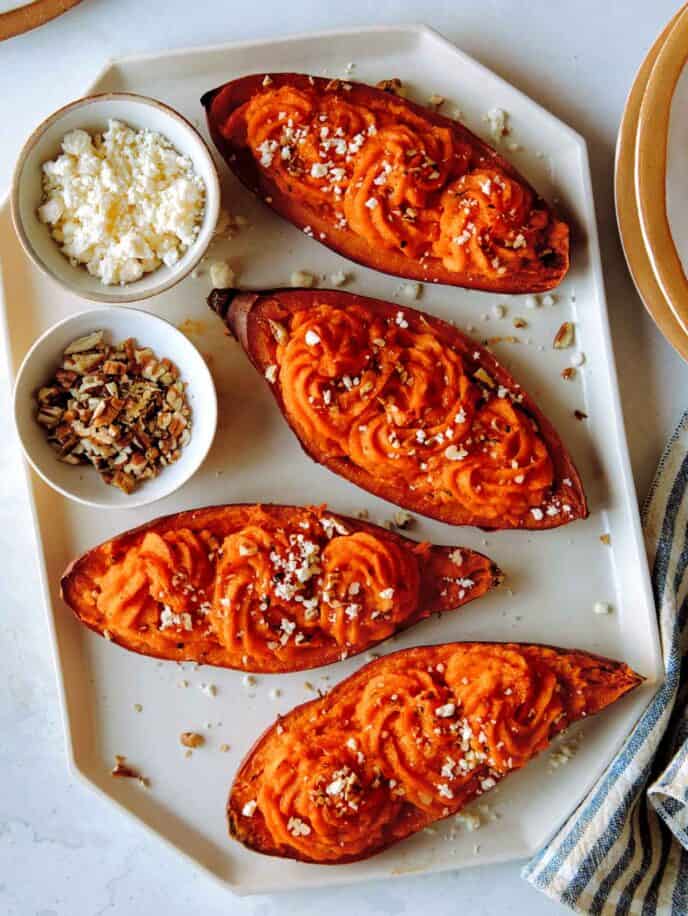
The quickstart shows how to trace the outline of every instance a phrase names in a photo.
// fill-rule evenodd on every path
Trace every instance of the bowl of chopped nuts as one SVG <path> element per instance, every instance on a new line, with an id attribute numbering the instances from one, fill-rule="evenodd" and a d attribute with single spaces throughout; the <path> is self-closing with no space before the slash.
<path id="1" fill-rule="evenodd" d="M 88 299 L 115 304 L 141 300 L 169 289 L 196 267 L 213 237 L 220 209 L 220 187 L 216 168 L 206 141 L 187 119 L 160 101 L 130 92 L 95 94 L 68 104 L 43 121 L 27 140 L 19 156 L 13 177 L 11 200 L 13 223 L 25 251 L 38 267 L 64 287 Z"/>
<path id="2" fill-rule="evenodd" d="M 150 313 L 130 308 L 104 307 L 75 314 L 52 326 L 36 340 L 21 364 L 14 388 L 14 415 L 19 437 L 28 461 L 44 481 L 60 493 L 83 504 L 101 508 L 131 508 L 150 503 L 171 494 L 197 471 L 210 449 L 217 425 L 217 400 L 212 376 L 201 354 L 184 334 L 165 320 Z"/>

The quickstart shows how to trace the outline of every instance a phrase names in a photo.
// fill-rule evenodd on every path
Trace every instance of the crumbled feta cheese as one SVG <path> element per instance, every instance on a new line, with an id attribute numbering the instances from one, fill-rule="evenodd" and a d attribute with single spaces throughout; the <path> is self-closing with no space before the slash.
<path id="1" fill-rule="evenodd" d="M 211 283 L 215 288 L 226 289 L 231 288 L 235 282 L 235 273 L 229 264 L 226 261 L 219 260 L 211 262 L 209 270 Z"/>
<path id="2" fill-rule="evenodd" d="M 196 239 L 205 206 L 205 185 L 194 171 L 191 160 L 177 152 L 166 138 L 151 130 L 136 130 L 117 120 L 110 120 L 105 132 L 91 136 L 83 130 L 72 131 L 63 138 L 61 155 L 43 164 L 43 201 L 38 210 L 39 219 L 48 225 L 63 254 L 74 264 L 82 264 L 105 285 L 130 283 L 162 265 L 173 266 Z"/>
<path id="3" fill-rule="evenodd" d="M 421 285 L 418 283 L 404 283 L 401 288 L 401 292 L 404 297 L 410 300 L 415 300 L 419 298 L 421 290 Z"/>
<path id="4" fill-rule="evenodd" d="M 264 375 L 268 382 L 273 383 L 276 381 L 277 376 L 278 368 L 276 364 L 270 364 L 265 370 Z"/>
<path id="5" fill-rule="evenodd" d="M 257 808 L 257 800 L 251 800 L 246 802 L 242 809 L 242 815 L 246 817 L 251 817 L 255 812 Z"/>
<path id="6" fill-rule="evenodd" d="M 435 715 L 441 718 L 448 718 L 454 716 L 456 708 L 455 704 L 450 702 L 440 706 L 435 709 Z"/>
<path id="7" fill-rule="evenodd" d="M 462 565 L 463 561 L 463 555 L 460 549 L 456 548 L 449 554 L 449 558 L 454 564 L 458 565 Z"/>
<path id="8" fill-rule="evenodd" d="M 312 329 L 307 329 L 305 336 L 305 343 L 309 346 L 315 346 L 320 343 L 320 338 L 318 334 Z"/>
<path id="9" fill-rule="evenodd" d="M 556 301 L 556 297 L 551 294 L 547 294 L 542 297 L 541 301 L 544 306 L 550 306 L 554 305 Z"/>
<path id="10" fill-rule="evenodd" d="M 469 453 L 463 447 L 454 445 L 452 444 L 447 447 L 444 452 L 444 456 L 449 460 L 456 461 L 465 459 Z"/>
<path id="11" fill-rule="evenodd" d="M 315 278 L 311 273 L 299 270 L 292 273 L 290 277 L 290 285 L 293 287 L 302 287 L 309 288 L 314 285 Z"/>
<path id="12" fill-rule="evenodd" d="M 307 836 L 311 834 L 311 827 L 298 817 L 291 817 L 287 824 L 287 829 L 294 837 Z"/>
<path id="13" fill-rule="evenodd" d="M 612 606 L 608 603 L 599 601 L 594 603 L 593 609 L 595 614 L 600 615 L 606 615 L 612 613 Z"/>
<path id="14" fill-rule="evenodd" d="M 365 205 L 368 209 L 372 210 L 378 207 L 378 201 L 376 198 L 372 197 L 365 201 Z"/>
<path id="15" fill-rule="evenodd" d="M 395 591 L 394 588 L 389 587 L 379 592 L 379 596 L 384 600 L 389 600 L 393 599 Z"/>
<path id="16" fill-rule="evenodd" d="M 503 137 L 508 131 L 508 113 L 504 110 L 495 106 L 486 113 L 485 118 L 489 125 L 491 137 L 495 143 L 500 143 Z"/>
<path id="17" fill-rule="evenodd" d="M 540 521 L 544 518 L 544 514 L 540 508 L 531 508 L 531 514 L 536 521 Z"/>

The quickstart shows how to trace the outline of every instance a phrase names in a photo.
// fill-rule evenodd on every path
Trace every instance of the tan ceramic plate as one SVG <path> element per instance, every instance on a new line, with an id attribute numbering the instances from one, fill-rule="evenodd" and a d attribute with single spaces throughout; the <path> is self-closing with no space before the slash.
<path id="1" fill-rule="evenodd" d="M 615 200 L 618 225 L 623 248 L 628 266 L 638 292 L 647 310 L 664 336 L 683 358 L 688 360 L 688 338 L 673 313 L 657 281 L 646 249 L 639 218 L 635 187 L 636 137 L 641 106 L 650 75 L 661 50 L 681 14 L 680 9 L 655 41 L 638 71 L 628 96 L 619 131 L 616 150 L 615 173 Z"/>
<path id="2" fill-rule="evenodd" d="M 688 56 L 688 8 L 683 7 L 659 51 L 650 74 L 640 108 L 636 142 L 635 187 L 638 205 L 639 220 L 648 255 L 658 284 L 684 334 L 688 336 L 688 283 L 671 230 L 667 210 L 667 166 L 670 120 L 674 93 Z"/>
<path id="3" fill-rule="evenodd" d="M 0 15 L 0 40 L 10 38 L 35 28 L 61 15 L 78 4 L 82 0 L 36 0 L 32 3 L 27 3 Z"/>

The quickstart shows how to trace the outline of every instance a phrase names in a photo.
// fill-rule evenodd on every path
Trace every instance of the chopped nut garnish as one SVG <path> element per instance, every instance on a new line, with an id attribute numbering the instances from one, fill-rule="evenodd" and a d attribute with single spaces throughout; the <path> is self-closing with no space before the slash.
<path id="1" fill-rule="evenodd" d="M 603 534 L 601 535 L 600 535 L 599 539 L 602 543 L 606 545 L 610 545 L 611 543 L 611 536 L 608 534 Z"/>
<path id="2" fill-rule="evenodd" d="M 143 481 L 157 476 L 162 468 L 178 459 L 191 434 L 191 412 L 186 399 L 184 383 L 180 381 L 176 367 L 166 358 L 158 359 L 149 347 L 138 348 L 133 338 L 114 345 L 105 343 L 103 331 L 95 331 L 71 343 L 64 351 L 62 363 L 52 379 L 37 391 L 37 422 L 48 430 L 48 440 L 57 452 L 58 460 L 73 465 L 92 464 L 105 482 L 130 494 Z"/>
<path id="3" fill-rule="evenodd" d="M 434 109 L 438 110 L 442 107 L 446 100 L 444 97 L 438 94 L 432 94 L 428 100 L 428 105 Z"/>
<path id="4" fill-rule="evenodd" d="M 584 412 L 577 409 L 575 410 L 574 411 L 574 416 L 577 420 L 581 421 L 587 419 L 588 415 Z"/>
<path id="5" fill-rule="evenodd" d="M 474 377 L 479 381 L 491 388 L 495 388 L 495 383 L 491 376 L 481 367 L 476 370 Z"/>
<path id="6" fill-rule="evenodd" d="M 224 753 L 228 752 L 230 749 L 230 745 L 226 744 L 227 743 L 223 743 L 219 745 L 219 750 Z"/>
<path id="7" fill-rule="evenodd" d="M 412 526 L 414 519 L 412 515 L 404 510 L 400 510 L 394 514 L 394 526 L 400 529 L 407 529 Z"/>
<path id="8" fill-rule="evenodd" d="M 139 703 L 135 703 L 133 709 L 138 713 L 142 712 L 143 708 L 143 706 Z"/>
<path id="9" fill-rule="evenodd" d="M 126 763 L 126 756 L 120 755 L 115 755 L 115 765 L 111 771 L 111 776 L 121 778 L 130 778 L 138 780 L 141 784 L 147 787 L 149 784 L 149 780 L 141 775 L 138 770 Z"/>
<path id="10" fill-rule="evenodd" d="M 526 320 L 518 316 L 513 318 L 513 326 L 518 329 L 526 328 L 528 325 Z"/>
<path id="11" fill-rule="evenodd" d="M 393 79 L 380 80 L 375 87 L 384 91 L 402 98 L 406 98 L 408 93 L 402 82 L 399 78 L 391 78 Z"/>
<path id="12" fill-rule="evenodd" d="M 561 377 L 565 380 L 571 380 L 575 377 L 576 373 L 575 368 L 571 367 L 567 367 L 561 371 Z"/>
<path id="13" fill-rule="evenodd" d="M 300 287 L 309 288 L 313 286 L 315 282 L 315 277 L 310 273 L 306 271 L 294 271 L 290 276 L 290 285 L 295 288 Z"/>
<path id="14" fill-rule="evenodd" d="M 182 745 L 188 748 L 197 748 L 203 746 L 205 739 L 202 735 L 194 732 L 185 732 L 180 735 L 180 741 Z"/>
<path id="15" fill-rule="evenodd" d="M 572 322 L 566 321 L 561 325 L 554 338 L 553 343 L 553 347 L 556 349 L 564 349 L 570 347 L 574 340 L 574 326 Z"/>

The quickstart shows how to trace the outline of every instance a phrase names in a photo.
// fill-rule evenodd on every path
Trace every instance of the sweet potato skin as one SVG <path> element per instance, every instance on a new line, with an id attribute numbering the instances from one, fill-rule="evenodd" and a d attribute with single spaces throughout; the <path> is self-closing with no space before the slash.
<path id="1" fill-rule="evenodd" d="M 330 512 L 321 507 L 303 509 L 295 506 L 234 504 L 181 512 L 152 521 L 128 531 L 90 550 L 69 565 L 61 579 L 61 592 L 63 599 L 80 621 L 95 632 L 130 651 L 166 660 L 189 661 L 259 673 L 276 673 L 313 668 L 332 663 L 341 659 L 341 647 L 335 644 L 320 647 L 313 651 L 305 650 L 298 664 L 286 664 L 276 656 L 266 662 L 255 663 L 249 658 L 229 659 L 221 642 L 216 638 L 184 640 L 184 635 L 162 647 L 151 648 L 144 633 L 123 633 L 108 629 L 107 621 L 97 605 L 100 581 L 106 573 L 151 532 L 161 536 L 182 529 L 196 532 L 209 531 L 219 540 L 251 523 L 257 511 L 268 514 L 271 519 L 288 527 L 311 513 L 321 513 L 345 526 L 350 533 L 365 532 L 380 540 L 417 554 L 420 580 L 417 606 L 395 631 L 398 632 L 436 613 L 454 609 L 495 587 L 502 581 L 502 573 L 492 561 L 475 551 L 449 546 L 421 545 L 393 531 L 389 531 L 371 523 Z M 475 584 L 467 591 L 445 577 L 454 576 L 472 576 Z M 345 654 L 350 656 L 364 651 L 383 640 L 373 640 L 349 647 Z"/>
<path id="2" fill-rule="evenodd" d="M 565 714 L 554 720 L 512 766 L 516 770 L 547 746 L 550 741 L 577 719 L 595 714 L 638 686 L 643 679 L 625 664 L 586 652 L 541 645 L 478 643 L 452 643 L 401 650 L 369 663 L 337 685 L 326 695 L 296 707 L 269 727 L 255 742 L 238 769 L 228 796 L 227 813 L 230 836 L 257 853 L 321 865 L 340 865 L 366 859 L 441 819 L 454 815 L 470 801 L 491 787 L 480 788 L 469 784 L 433 810 L 422 810 L 408 800 L 399 804 L 382 830 L 363 839 L 363 847 L 354 852 L 327 851 L 326 856 L 305 848 L 302 842 L 277 842 L 259 802 L 248 815 L 245 802 L 261 798 L 263 775 L 283 737 L 302 733 L 313 747 L 328 746 L 325 756 L 337 753 L 337 745 L 349 744 L 352 738 L 357 749 L 365 746 L 356 711 L 361 694 L 377 681 L 383 685 L 379 696 L 385 695 L 384 681 L 397 675 L 450 670 L 454 657 L 460 654 L 477 653 L 485 657 L 485 668 L 473 666 L 479 682 L 497 653 L 509 662 L 509 656 L 522 656 L 534 668 L 555 675 Z M 514 694 L 518 691 L 518 680 L 499 680 L 499 669 L 493 699 L 509 684 Z M 376 760 L 372 764 L 381 773 L 383 784 L 389 780 L 388 762 Z M 505 723 L 519 720 L 518 711 L 521 707 L 518 700 L 512 708 L 513 720 L 506 716 Z M 334 729 L 335 743 L 327 745 L 329 727 Z M 485 753 L 495 753 L 489 737 Z M 512 771 L 509 767 L 496 777 L 498 781 Z M 299 769 L 300 778 L 306 780 L 309 770 Z M 360 771 L 369 763 L 359 756 Z M 528 697 L 537 707 L 539 698 L 536 694 Z M 461 707 L 461 698 L 457 696 L 457 716 Z M 536 713 L 546 718 L 546 708 Z M 467 693 L 473 689 L 465 678 Z M 309 845 L 310 836 L 305 836 L 305 846 Z M 395 727 L 392 717 L 389 721 L 389 728 Z"/>
<path id="3" fill-rule="evenodd" d="M 478 361 L 498 386 L 513 388 L 516 382 L 489 351 L 446 322 L 416 310 L 338 290 L 277 289 L 261 292 L 214 290 L 208 300 L 210 307 L 222 317 L 233 336 L 239 341 L 256 369 L 263 375 L 273 360 L 274 342 L 269 322 L 318 303 L 346 308 L 358 304 L 374 314 L 388 316 L 402 314 L 420 319 L 436 333 L 442 341 L 461 352 L 479 356 Z M 491 519 L 468 515 L 458 505 L 439 504 L 409 490 L 375 477 L 348 459 L 319 453 L 303 436 L 286 409 L 280 384 L 269 384 L 280 410 L 309 457 L 364 489 L 407 509 L 453 525 L 473 525 L 487 530 L 516 527 L 531 530 L 550 529 L 587 516 L 588 510 L 582 482 L 573 462 L 552 425 L 525 391 L 520 406 L 536 423 L 554 462 L 555 482 L 552 497 L 557 497 L 565 491 L 565 498 L 571 510 L 568 514 L 546 515 L 537 520 L 530 512 L 516 525 L 497 523 Z M 564 489 L 563 481 L 571 482 Z"/>
<path id="4" fill-rule="evenodd" d="M 241 109 L 263 87 L 265 78 L 270 79 L 270 87 L 290 86 L 327 93 L 337 81 L 293 73 L 247 75 L 208 92 L 202 97 L 211 136 L 228 165 L 243 184 L 281 216 L 331 249 L 353 261 L 391 275 L 423 282 L 438 282 L 443 284 L 511 294 L 545 292 L 561 283 L 569 268 L 569 230 L 567 225 L 557 219 L 525 179 L 506 159 L 460 123 L 405 99 L 405 106 L 431 123 L 452 131 L 459 141 L 471 147 L 471 167 L 495 168 L 531 192 L 538 206 L 546 209 L 552 221 L 549 261 L 539 267 L 509 276 L 487 276 L 475 271 L 457 272 L 446 268 L 438 258 L 422 261 L 413 260 L 394 250 L 377 248 L 347 228 L 334 225 L 314 208 L 305 205 L 298 195 L 285 193 L 257 163 L 245 141 L 245 131 L 241 124 Z M 371 99 L 390 99 L 384 91 L 366 85 L 347 81 L 347 100 L 365 104 Z M 230 137 L 224 128 L 230 117 L 239 120 Z"/>

